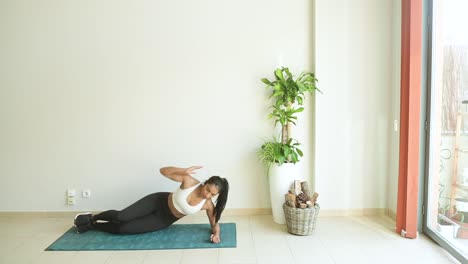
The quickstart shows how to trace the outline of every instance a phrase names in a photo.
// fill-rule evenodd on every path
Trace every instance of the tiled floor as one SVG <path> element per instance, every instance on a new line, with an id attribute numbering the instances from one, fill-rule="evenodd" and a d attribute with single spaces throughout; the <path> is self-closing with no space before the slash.
<path id="1" fill-rule="evenodd" d="M 238 248 L 214 249 L 135 251 L 86 251 L 52 252 L 43 250 L 69 228 L 72 221 L 69 217 L 28 219 L 24 217 L 0 217 L 0 264 L 29 263 L 78 263 L 93 264 L 110 263 L 114 264 L 153 263 L 169 264 L 174 263 L 208 264 L 213 263 L 263 263 L 267 264 L 310 263 L 318 264 L 365 263 L 426 263 L 442 264 L 447 263 L 459 263 L 425 235 L 415 239 L 404 239 L 393 231 L 394 223 L 388 217 L 382 216 L 360 217 L 319 217 L 314 235 L 308 236 L 296 236 L 288 234 L 285 226 L 273 223 L 271 215 L 261 216 L 231 216 L 223 217 L 222 222 L 236 222 L 237 232 Z M 206 217 L 193 216 L 182 219 L 179 223 L 207 223 Z"/>

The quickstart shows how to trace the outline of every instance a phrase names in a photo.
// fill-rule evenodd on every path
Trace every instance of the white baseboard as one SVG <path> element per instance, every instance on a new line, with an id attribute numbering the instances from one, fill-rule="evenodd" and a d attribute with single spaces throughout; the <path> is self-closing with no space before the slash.
<path id="1" fill-rule="evenodd" d="M 363 208 L 361 209 L 321 209 L 319 214 L 321 217 L 340 216 L 355 216 L 378 215 L 386 215 L 393 219 L 396 219 L 396 213 L 391 210 L 387 208 Z M 49 218 L 70 217 L 74 216 L 78 213 L 81 213 L 85 211 L 4 211 L 0 211 L 0 217 L 34 217 Z M 222 215 L 227 216 L 244 216 L 267 215 L 272 215 L 271 208 L 227 208 Z M 200 212 L 195 215 L 205 216 L 205 212 Z M 92 211 L 92 213 L 99 213 L 99 211 Z"/>
<path id="2" fill-rule="evenodd" d="M 387 207 L 387 211 L 386 215 L 390 217 L 392 220 L 396 221 L 396 212 L 395 212 L 392 210 L 388 208 Z"/>
<path id="3" fill-rule="evenodd" d="M 319 215 L 323 217 L 338 216 L 357 216 L 378 215 L 385 215 L 387 211 L 387 209 L 381 208 L 363 208 L 359 209 L 320 209 L 320 211 Z"/>

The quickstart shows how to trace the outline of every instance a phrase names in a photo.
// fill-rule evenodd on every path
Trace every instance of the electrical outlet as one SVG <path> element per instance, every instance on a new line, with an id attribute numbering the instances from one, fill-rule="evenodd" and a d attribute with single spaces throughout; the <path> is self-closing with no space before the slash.
<path id="1" fill-rule="evenodd" d="M 85 198 L 89 198 L 91 195 L 91 190 L 87 189 L 86 189 L 82 191 L 82 197 Z"/>
<path id="2" fill-rule="evenodd" d="M 67 195 L 68 197 L 72 197 L 76 196 L 76 190 L 74 189 L 67 189 Z"/>
<path id="3" fill-rule="evenodd" d="M 76 202 L 74 197 L 67 197 L 67 205 L 74 205 L 75 203 Z"/>

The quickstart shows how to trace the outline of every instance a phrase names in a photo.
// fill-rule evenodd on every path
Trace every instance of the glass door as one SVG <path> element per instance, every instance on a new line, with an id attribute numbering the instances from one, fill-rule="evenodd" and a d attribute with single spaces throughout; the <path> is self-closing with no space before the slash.
<path id="1" fill-rule="evenodd" d="M 425 232 L 437 241 L 463 263 L 468 263 L 468 35 L 467 31 L 468 25 L 468 0 L 434 0 L 431 2 L 432 18 L 431 39 L 429 45 L 431 52 L 430 68 L 429 135 L 428 140 L 427 187 L 425 225 Z"/>

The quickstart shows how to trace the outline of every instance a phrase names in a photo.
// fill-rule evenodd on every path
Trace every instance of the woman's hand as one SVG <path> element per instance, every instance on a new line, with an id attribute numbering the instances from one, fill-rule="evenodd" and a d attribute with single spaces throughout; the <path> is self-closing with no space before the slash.
<path id="1" fill-rule="evenodd" d="M 164 167 L 160 169 L 160 173 L 166 177 L 172 180 L 179 182 L 184 182 L 184 181 L 187 177 L 188 176 L 195 173 L 194 171 L 199 169 L 203 167 L 201 166 L 194 166 L 187 168 L 182 168 L 170 166 L 168 167 Z"/>
<path id="2" fill-rule="evenodd" d="M 210 239 L 212 243 L 218 243 L 221 241 L 220 238 L 220 232 L 221 234 L 220 226 L 215 220 L 214 210 L 214 206 L 210 199 L 208 203 L 205 203 L 209 205 L 209 206 L 206 210 L 207 215 L 210 222 L 211 228 L 211 234 Z"/>
<path id="3" fill-rule="evenodd" d="M 210 239 L 212 243 L 218 243 L 220 242 L 220 238 L 219 235 L 211 234 Z"/>
<path id="4" fill-rule="evenodd" d="M 194 174 L 195 174 L 195 170 L 201 169 L 203 167 L 201 166 L 193 166 L 185 169 L 185 173 L 189 175 Z"/>

